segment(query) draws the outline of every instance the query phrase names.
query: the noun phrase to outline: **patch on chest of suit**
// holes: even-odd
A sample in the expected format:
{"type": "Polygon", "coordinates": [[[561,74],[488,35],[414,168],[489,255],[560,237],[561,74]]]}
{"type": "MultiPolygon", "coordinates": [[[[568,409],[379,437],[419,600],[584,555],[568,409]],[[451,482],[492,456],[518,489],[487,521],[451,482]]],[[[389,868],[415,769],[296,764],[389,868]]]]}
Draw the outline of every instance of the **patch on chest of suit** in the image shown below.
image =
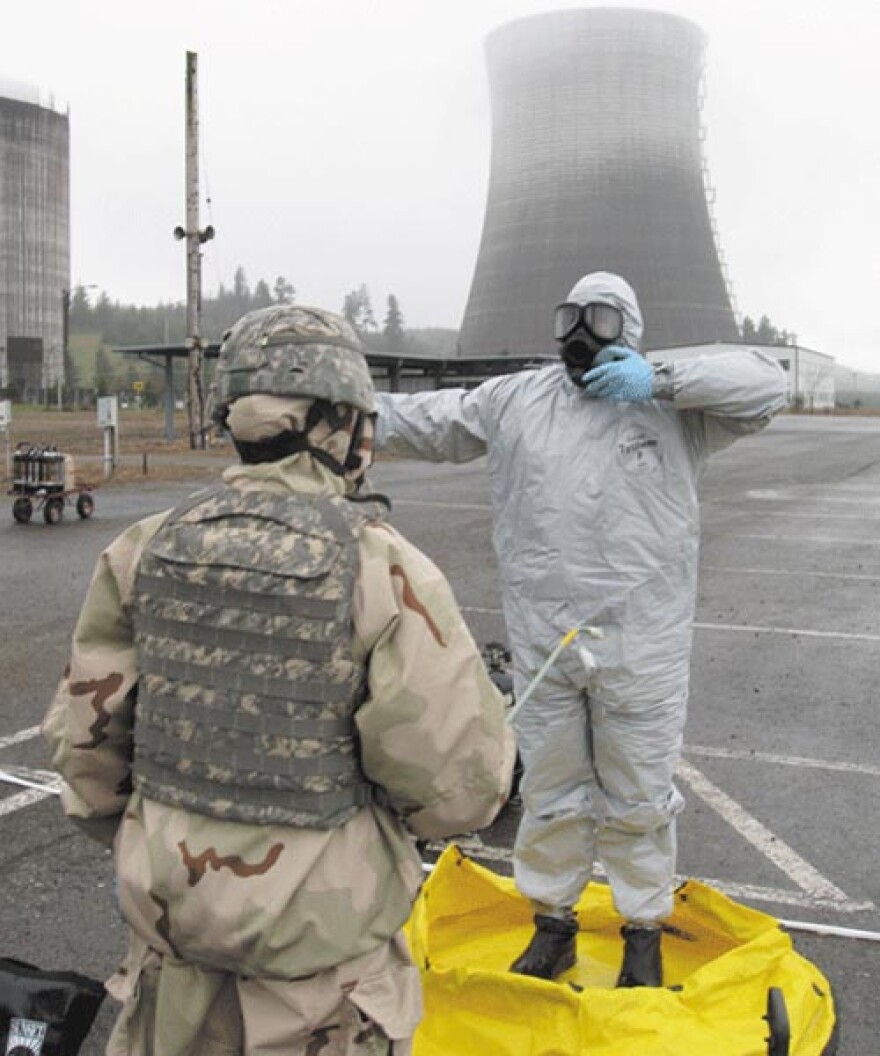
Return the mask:
{"type": "Polygon", "coordinates": [[[618,437],[617,446],[618,460],[627,473],[642,475],[652,475],[661,471],[663,463],[662,450],[658,436],[650,430],[641,425],[630,425],[622,429],[618,437]]]}

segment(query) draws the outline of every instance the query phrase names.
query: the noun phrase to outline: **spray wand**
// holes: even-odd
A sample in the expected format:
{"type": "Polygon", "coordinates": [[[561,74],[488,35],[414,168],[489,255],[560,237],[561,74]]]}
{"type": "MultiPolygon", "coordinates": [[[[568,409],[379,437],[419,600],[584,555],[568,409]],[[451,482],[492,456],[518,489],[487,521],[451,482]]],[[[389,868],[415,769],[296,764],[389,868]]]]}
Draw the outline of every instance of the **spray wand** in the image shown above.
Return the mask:
{"type": "MultiPolygon", "coordinates": [[[[598,640],[604,638],[604,632],[598,627],[585,625],[571,629],[561,638],[513,708],[507,713],[506,720],[508,724],[512,724],[520,710],[526,703],[545,676],[562,651],[574,642],[580,634],[584,634],[593,639],[598,640]]],[[[582,643],[578,648],[579,655],[588,673],[596,669],[596,661],[592,654],[582,643]]]]}

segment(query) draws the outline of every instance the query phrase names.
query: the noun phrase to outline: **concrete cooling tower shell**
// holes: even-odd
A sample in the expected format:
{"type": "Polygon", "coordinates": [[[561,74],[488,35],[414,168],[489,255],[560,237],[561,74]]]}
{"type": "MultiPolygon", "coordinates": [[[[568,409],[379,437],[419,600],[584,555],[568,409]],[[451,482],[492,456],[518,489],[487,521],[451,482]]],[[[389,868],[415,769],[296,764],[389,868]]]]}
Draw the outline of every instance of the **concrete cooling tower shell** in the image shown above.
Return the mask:
{"type": "Polygon", "coordinates": [[[700,109],[705,37],[699,28],[681,17],[643,10],[593,8],[530,16],[498,28],[489,37],[486,45],[492,108],[492,157],[484,230],[460,337],[462,355],[526,355],[553,351],[551,313],[581,275],[598,269],[620,273],[636,288],[645,320],[644,349],[737,338],[736,323],[713,232],[705,188],[700,109]]]}
{"type": "Polygon", "coordinates": [[[3,96],[0,88],[0,366],[5,367],[4,381],[30,391],[53,384],[63,376],[63,292],[69,288],[70,245],[69,208],[69,120],[67,115],[28,99],[20,92],[14,97],[3,96]]]}

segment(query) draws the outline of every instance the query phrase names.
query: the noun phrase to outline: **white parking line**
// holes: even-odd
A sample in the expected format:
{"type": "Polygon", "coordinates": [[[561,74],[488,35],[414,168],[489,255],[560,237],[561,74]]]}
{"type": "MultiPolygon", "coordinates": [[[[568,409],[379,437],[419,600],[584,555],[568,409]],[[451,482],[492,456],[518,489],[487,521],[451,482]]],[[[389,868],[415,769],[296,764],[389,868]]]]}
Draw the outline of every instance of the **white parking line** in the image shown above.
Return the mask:
{"type": "Polygon", "coordinates": [[[830,493],[846,493],[851,492],[858,495],[880,495],[880,477],[874,483],[863,486],[848,484],[830,484],[823,486],[823,491],[830,493]]]}
{"type": "Polygon", "coordinates": [[[880,777],[880,766],[875,766],[839,761],[822,760],[808,757],[792,756],[756,751],[738,750],[697,745],[686,745],[684,749],[686,754],[710,758],[716,758],[776,765],[792,766],[807,769],[815,769],[833,772],[850,773],[865,776],[880,777]]]}
{"type": "Polygon", "coordinates": [[[61,778],[56,772],[19,766],[6,766],[0,765],[0,785],[8,784],[61,794],[61,778]]]}
{"type": "Polygon", "coordinates": [[[824,905],[850,912],[873,908],[873,904],[859,904],[856,908],[845,893],[821,874],[790,847],[688,762],[682,760],[677,773],[706,804],[714,810],[749,843],[793,881],[800,890],[816,905],[824,905]]]}
{"type": "Polygon", "coordinates": [[[850,580],[872,582],[880,582],[880,575],[868,575],[849,573],[820,572],[809,570],[770,569],[755,567],[731,566],[723,566],[708,564],[702,564],[701,571],[732,573],[739,575],[757,575],[761,577],[774,576],[781,577],[810,578],[850,580]]]}
{"type": "Polygon", "coordinates": [[[744,498],[751,500],[773,502],[813,502],[849,505],[862,505],[874,503],[880,504],[880,486],[871,493],[867,493],[862,497],[854,498],[823,494],[812,494],[803,491],[791,492],[781,492],[769,490],[752,490],[745,493],[744,498]]]}
{"type": "Polygon", "coordinates": [[[763,518],[804,519],[813,520],[822,518],[836,520],[873,521],[880,521],[880,515],[868,514],[813,512],[793,512],[733,509],[725,515],[725,521],[731,517],[750,518],[754,520],[756,517],[763,518]]]}
{"type": "MultiPolygon", "coordinates": [[[[871,911],[877,908],[872,901],[858,902],[847,899],[843,901],[816,896],[794,890],[700,877],[701,882],[720,891],[734,899],[741,900],[759,901],[770,904],[790,906],[805,909],[826,909],[841,913],[853,913],[871,911]]],[[[680,882],[684,881],[687,877],[681,877],[680,882]]]]}
{"type": "Polygon", "coordinates": [[[848,546],[864,545],[869,546],[880,546],[880,538],[862,538],[823,536],[808,536],[802,535],[781,537],[780,535],[741,533],[736,533],[736,540],[745,539],[804,544],[844,544],[848,546]]]}
{"type": "Polygon", "coordinates": [[[0,750],[12,745],[18,744],[34,738],[38,736],[40,732],[40,726],[35,726],[21,730],[14,734],[0,737],[0,750]]]}
{"type": "Polygon", "coordinates": [[[6,798],[0,799],[0,817],[10,814],[56,794],[49,790],[28,789],[22,792],[6,798]]]}
{"type": "Polygon", "coordinates": [[[880,635],[848,633],[789,628],[774,626],[744,625],[695,622],[693,625],[696,630],[707,631],[719,631],[756,634],[762,633],[846,641],[860,641],[874,643],[880,643],[880,635]]]}

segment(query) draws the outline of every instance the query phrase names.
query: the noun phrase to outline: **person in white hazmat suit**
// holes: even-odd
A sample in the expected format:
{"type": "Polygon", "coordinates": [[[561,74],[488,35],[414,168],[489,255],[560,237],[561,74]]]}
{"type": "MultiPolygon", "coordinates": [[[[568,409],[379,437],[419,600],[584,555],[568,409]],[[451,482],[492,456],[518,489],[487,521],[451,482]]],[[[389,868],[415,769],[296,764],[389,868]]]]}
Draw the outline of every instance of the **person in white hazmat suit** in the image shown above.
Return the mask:
{"type": "Polygon", "coordinates": [[[487,454],[503,606],[513,657],[515,692],[521,696],[561,637],[577,626],[597,625],[605,635],[590,646],[597,665],[590,672],[575,649],[564,649],[514,721],[523,762],[523,813],[513,853],[516,887],[534,904],[536,932],[511,970],[549,980],[574,965],[577,922],[572,908],[590,879],[596,857],[605,866],[617,910],[626,922],[619,986],[662,986],[661,923],[672,911],[676,848],[675,819],[684,802],[672,780],[683,748],[700,530],[697,484],[707,456],[764,427],[787,402],[786,376],[776,359],[760,350],[736,348],[653,368],[638,351],[643,325],[635,293],[622,277],[599,271],[581,278],[554,316],[562,363],[490,379],[476,388],[407,394],[378,393],[377,445],[388,453],[461,463],[487,454]]]}

